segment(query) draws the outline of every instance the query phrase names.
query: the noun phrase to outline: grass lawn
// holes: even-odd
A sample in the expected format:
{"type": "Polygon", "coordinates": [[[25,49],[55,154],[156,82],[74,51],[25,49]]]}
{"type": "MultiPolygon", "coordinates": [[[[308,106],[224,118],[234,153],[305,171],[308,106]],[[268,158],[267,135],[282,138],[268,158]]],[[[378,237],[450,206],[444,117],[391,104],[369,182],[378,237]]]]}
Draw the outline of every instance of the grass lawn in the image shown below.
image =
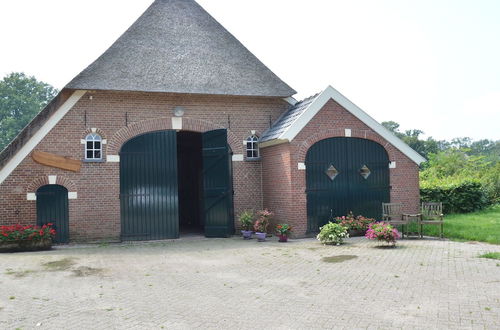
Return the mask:
{"type": "Polygon", "coordinates": [[[500,260],[500,252],[491,252],[478,256],[481,258],[493,259],[500,260]]]}
{"type": "MultiPolygon", "coordinates": [[[[500,204],[498,204],[481,211],[465,214],[451,214],[445,216],[444,231],[444,236],[449,239],[469,241],[480,241],[495,244],[500,244],[500,204]]],[[[424,226],[424,235],[433,236],[439,236],[439,226],[435,225],[424,226]]]]}

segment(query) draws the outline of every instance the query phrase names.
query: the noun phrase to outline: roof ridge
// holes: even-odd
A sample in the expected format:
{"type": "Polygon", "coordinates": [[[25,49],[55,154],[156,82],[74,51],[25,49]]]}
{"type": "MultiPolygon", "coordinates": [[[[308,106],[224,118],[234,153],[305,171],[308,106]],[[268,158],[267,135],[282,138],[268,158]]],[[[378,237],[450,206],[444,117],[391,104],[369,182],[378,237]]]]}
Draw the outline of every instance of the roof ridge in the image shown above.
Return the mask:
{"type": "Polygon", "coordinates": [[[194,0],[156,0],[105,52],[67,84],[65,88],[78,89],[158,92],[252,96],[279,97],[288,97],[297,93],[290,86],[286,84],[236,38],[194,0]]]}

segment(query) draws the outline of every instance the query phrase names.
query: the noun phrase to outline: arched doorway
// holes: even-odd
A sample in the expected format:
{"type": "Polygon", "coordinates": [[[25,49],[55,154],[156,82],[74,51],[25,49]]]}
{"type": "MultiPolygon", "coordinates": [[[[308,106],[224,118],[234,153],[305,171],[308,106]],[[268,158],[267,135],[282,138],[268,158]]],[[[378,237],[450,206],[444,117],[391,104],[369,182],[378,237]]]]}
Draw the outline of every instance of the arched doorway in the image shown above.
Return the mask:
{"type": "Polygon", "coordinates": [[[36,201],[37,223],[38,227],[48,223],[53,223],[53,227],[56,231],[56,235],[54,239],[54,243],[65,243],[69,242],[69,221],[68,198],[68,190],[64,187],[60,185],[45,185],[36,190],[36,201]]]}
{"type": "Polygon", "coordinates": [[[322,140],[314,144],[308,151],[306,157],[306,183],[308,226],[308,232],[317,232],[319,228],[334,217],[345,215],[351,211],[355,214],[380,219],[382,202],[389,202],[389,160],[386,150],[379,144],[373,141],[359,138],[336,137],[322,140]]]}
{"type": "Polygon", "coordinates": [[[121,236],[123,240],[149,240],[171,238],[178,238],[181,233],[194,232],[203,232],[208,237],[228,237],[233,231],[232,181],[230,149],[227,143],[227,130],[221,129],[204,133],[167,130],[148,133],[133,138],[124,144],[120,153],[121,236]]]}

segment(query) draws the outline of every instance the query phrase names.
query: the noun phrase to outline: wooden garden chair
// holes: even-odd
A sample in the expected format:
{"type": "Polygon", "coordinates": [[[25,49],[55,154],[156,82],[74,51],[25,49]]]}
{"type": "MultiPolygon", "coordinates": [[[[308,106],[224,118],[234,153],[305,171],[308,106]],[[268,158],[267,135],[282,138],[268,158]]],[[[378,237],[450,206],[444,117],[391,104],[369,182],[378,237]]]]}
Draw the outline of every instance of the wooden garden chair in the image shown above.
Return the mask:
{"type": "Polygon", "coordinates": [[[421,207],[421,211],[422,219],[420,223],[420,227],[421,237],[423,234],[423,225],[440,225],[440,237],[443,238],[443,232],[444,218],[442,210],[443,210],[441,202],[423,202],[421,207]]]}
{"type": "Polygon", "coordinates": [[[404,238],[404,232],[405,226],[409,223],[403,213],[403,205],[400,203],[382,203],[382,217],[383,221],[388,223],[394,226],[401,225],[402,238],[404,238]]]}

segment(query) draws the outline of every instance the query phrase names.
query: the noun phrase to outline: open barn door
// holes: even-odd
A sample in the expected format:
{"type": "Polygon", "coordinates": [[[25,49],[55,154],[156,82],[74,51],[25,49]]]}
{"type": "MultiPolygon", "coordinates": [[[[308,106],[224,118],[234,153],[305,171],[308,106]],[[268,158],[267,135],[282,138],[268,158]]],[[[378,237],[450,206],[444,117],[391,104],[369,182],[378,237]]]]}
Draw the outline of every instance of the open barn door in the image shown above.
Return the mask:
{"type": "Polygon", "coordinates": [[[227,142],[227,131],[224,129],[220,129],[203,133],[202,139],[203,151],[203,177],[204,211],[205,237],[228,237],[234,232],[233,205],[232,168],[231,152],[227,142]]]}
{"type": "Polygon", "coordinates": [[[120,190],[121,212],[121,236],[123,240],[155,240],[179,237],[179,208],[178,197],[177,144],[175,131],[159,131],[141,135],[130,140],[123,145],[120,154],[120,190]]]}

